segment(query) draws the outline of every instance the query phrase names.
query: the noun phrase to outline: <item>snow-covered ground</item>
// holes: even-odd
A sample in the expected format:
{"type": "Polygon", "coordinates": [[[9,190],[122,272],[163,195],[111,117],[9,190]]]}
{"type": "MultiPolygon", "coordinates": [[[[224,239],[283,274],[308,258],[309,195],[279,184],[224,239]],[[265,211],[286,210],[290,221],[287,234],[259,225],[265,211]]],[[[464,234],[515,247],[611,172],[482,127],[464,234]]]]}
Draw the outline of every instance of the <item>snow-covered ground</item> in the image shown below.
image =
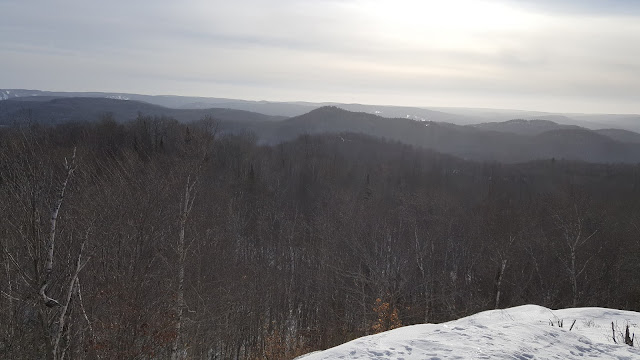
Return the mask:
{"type": "Polygon", "coordinates": [[[408,326],[375,335],[360,338],[330,349],[301,356],[298,360],[344,359],[391,359],[396,360],[463,359],[640,359],[640,339],[636,341],[633,348],[623,343],[625,326],[629,324],[631,332],[636,332],[639,336],[640,313],[602,308],[580,308],[552,310],[532,304],[501,310],[494,310],[482,312],[468,317],[440,324],[428,324],[408,326]],[[612,338],[612,321],[616,328],[617,345],[612,338]],[[558,320],[563,320],[563,328],[558,327],[558,320]],[[569,330],[575,319],[573,329],[569,330]]]}

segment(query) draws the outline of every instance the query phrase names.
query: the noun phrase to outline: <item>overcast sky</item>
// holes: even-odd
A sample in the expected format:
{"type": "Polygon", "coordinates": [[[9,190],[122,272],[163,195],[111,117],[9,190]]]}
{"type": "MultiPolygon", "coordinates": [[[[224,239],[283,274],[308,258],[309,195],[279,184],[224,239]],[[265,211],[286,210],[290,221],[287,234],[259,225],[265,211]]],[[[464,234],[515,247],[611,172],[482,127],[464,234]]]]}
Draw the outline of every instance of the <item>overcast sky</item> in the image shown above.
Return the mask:
{"type": "Polygon", "coordinates": [[[396,105],[477,107],[572,112],[640,113],[640,1],[636,0],[377,0],[246,0],[227,1],[109,0],[0,0],[0,88],[24,88],[61,91],[97,91],[206,96],[260,100],[351,102],[396,105]]]}

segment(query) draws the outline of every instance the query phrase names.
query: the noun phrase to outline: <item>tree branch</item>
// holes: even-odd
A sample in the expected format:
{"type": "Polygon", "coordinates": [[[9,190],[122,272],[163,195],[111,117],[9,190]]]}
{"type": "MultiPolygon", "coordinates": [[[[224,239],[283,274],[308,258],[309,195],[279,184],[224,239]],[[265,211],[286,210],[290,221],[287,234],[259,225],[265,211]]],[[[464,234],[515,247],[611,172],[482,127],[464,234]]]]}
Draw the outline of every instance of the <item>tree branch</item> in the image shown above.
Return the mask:
{"type": "Polygon", "coordinates": [[[85,244],[84,240],[81,245],[80,250],[76,263],[75,271],[72,277],[69,285],[65,302],[59,317],[56,338],[55,338],[52,351],[53,351],[53,358],[57,360],[57,352],[62,335],[64,331],[66,316],[72,295],[74,287],[78,279],[78,274],[87,263],[90,258],[82,262],[82,254],[85,244]]]}
{"type": "Polygon", "coordinates": [[[62,204],[68,183],[75,169],[76,148],[74,148],[72,157],[70,163],[65,157],[65,168],[67,173],[60,190],[59,195],[51,212],[50,224],[50,228],[47,247],[47,257],[44,269],[45,275],[44,281],[40,288],[39,293],[47,307],[60,306],[58,301],[47,296],[46,291],[48,287],[51,275],[53,271],[53,263],[55,243],[56,227],[58,215],[62,204]]]}

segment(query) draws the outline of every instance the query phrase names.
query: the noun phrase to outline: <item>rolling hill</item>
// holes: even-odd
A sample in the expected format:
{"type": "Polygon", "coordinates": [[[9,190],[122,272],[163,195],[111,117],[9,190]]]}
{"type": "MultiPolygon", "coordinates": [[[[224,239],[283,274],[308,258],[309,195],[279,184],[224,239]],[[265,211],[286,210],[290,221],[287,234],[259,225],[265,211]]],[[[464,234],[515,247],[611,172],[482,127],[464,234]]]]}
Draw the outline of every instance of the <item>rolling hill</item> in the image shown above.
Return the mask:
{"type": "Polygon", "coordinates": [[[502,122],[491,122],[472,125],[473,127],[484,130],[510,133],[522,135],[537,135],[549,131],[563,129],[578,129],[581,127],[574,125],[562,125],[549,120],[535,120],[515,119],[502,122]]]}
{"type": "Polygon", "coordinates": [[[124,122],[135,119],[139,113],[152,116],[163,116],[172,117],[183,122],[196,121],[208,115],[224,122],[250,122],[279,121],[285,117],[270,116],[246,111],[223,108],[197,109],[174,109],[137,101],[95,97],[79,98],[50,98],[30,97],[5,100],[0,103],[0,124],[8,125],[13,123],[32,122],[43,124],[57,124],[70,121],[99,121],[106,113],[111,113],[116,120],[124,122]]]}
{"type": "Polygon", "coordinates": [[[527,135],[452,124],[423,121],[416,121],[404,118],[390,119],[362,112],[351,112],[335,107],[323,107],[303,115],[270,124],[269,130],[258,134],[261,138],[270,143],[292,139],[303,134],[354,132],[361,133],[422,147],[471,160],[509,162],[521,162],[539,159],[561,159],[596,162],[627,162],[634,163],[640,161],[640,144],[618,142],[610,137],[584,128],[559,126],[547,126],[550,130],[545,129],[529,132],[534,135],[527,135]]]}
{"type": "Polygon", "coordinates": [[[147,95],[127,93],[87,92],[64,92],[18,89],[0,89],[0,101],[10,99],[28,99],[32,101],[42,96],[47,99],[67,97],[92,97],[139,101],[175,109],[196,109],[225,108],[255,112],[267,115],[282,117],[293,117],[302,115],[312,110],[325,106],[335,106],[351,111],[373,114],[388,118],[406,118],[416,120],[453,123],[459,125],[467,125],[494,122],[502,122],[514,119],[541,120],[547,120],[563,125],[570,125],[584,127],[592,130],[608,128],[616,128],[640,132],[640,115],[634,114],[566,114],[504,109],[459,108],[449,107],[445,108],[433,107],[376,105],[364,104],[350,104],[330,102],[307,102],[257,101],[223,98],[165,95],[147,95]]]}
{"type": "Polygon", "coordinates": [[[301,115],[289,118],[227,108],[187,109],[169,108],[138,101],[96,97],[80,98],[51,98],[35,96],[0,101],[0,126],[25,123],[56,124],[72,121],[78,122],[99,120],[109,113],[118,121],[124,122],[135,119],[139,114],[170,117],[183,122],[197,121],[207,116],[217,119],[221,131],[229,133],[253,132],[261,143],[272,144],[293,139],[304,134],[339,133],[360,133],[429,149],[461,158],[476,161],[494,161],[510,163],[552,158],[603,163],[614,162],[635,163],[640,162],[640,134],[622,130],[611,129],[595,131],[571,125],[562,125],[549,121],[512,120],[500,123],[484,123],[472,126],[441,122],[418,120],[406,117],[388,118],[364,112],[352,112],[333,106],[320,107],[301,115]]]}

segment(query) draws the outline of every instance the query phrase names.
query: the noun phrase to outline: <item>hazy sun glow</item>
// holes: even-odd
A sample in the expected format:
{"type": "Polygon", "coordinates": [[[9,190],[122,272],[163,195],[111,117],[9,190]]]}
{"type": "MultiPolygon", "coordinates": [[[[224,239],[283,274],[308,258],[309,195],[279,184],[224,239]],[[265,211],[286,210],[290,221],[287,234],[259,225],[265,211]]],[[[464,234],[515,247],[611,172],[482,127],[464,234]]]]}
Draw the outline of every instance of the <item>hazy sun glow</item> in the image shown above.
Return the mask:
{"type": "Polygon", "coordinates": [[[372,21],[372,29],[377,32],[371,35],[376,38],[396,41],[398,45],[426,47],[444,49],[466,48],[485,49],[496,46],[490,42],[507,33],[519,33],[531,31],[543,24],[544,18],[540,15],[528,13],[499,2],[476,0],[453,0],[447,1],[425,0],[404,0],[398,1],[388,0],[361,1],[362,10],[372,21]]]}

